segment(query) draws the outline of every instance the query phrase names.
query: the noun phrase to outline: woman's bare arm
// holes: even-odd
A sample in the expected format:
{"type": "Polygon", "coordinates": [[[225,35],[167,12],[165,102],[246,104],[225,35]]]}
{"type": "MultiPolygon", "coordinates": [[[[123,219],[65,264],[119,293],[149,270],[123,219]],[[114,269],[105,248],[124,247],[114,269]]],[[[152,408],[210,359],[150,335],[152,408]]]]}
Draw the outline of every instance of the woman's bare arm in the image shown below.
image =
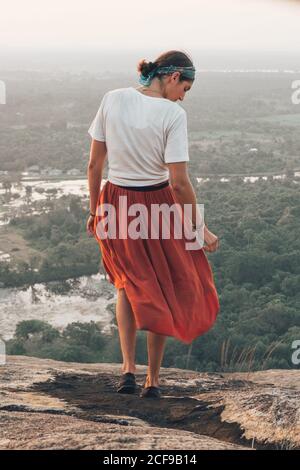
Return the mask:
{"type": "Polygon", "coordinates": [[[187,162],[180,162],[176,163],[168,163],[170,181],[174,194],[175,199],[181,206],[184,211],[184,204],[192,204],[192,223],[201,226],[203,225],[203,235],[205,243],[204,249],[207,251],[212,252],[216,250],[219,246],[219,240],[217,236],[210,231],[208,229],[205,223],[202,219],[202,214],[195,204],[197,204],[196,195],[188,174],[187,162]],[[196,218],[196,212],[198,215],[198,221],[196,218]]]}
{"type": "MultiPolygon", "coordinates": [[[[184,204],[192,204],[192,223],[195,224],[196,223],[196,203],[197,205],[196,195],[188,174],[187,162],[179,162],[177,163],[170,163],[168,164],[170,180],[170,183],[172,187],[176,201],[182,206],[182,209],[184,209],[184,204]]],[[[201,215],[198,209],[198,217],[201,215]]],[[[197,222],[201,224],[201,220],[197,222]]]]}
{"type": "Polygon", "coordinates": [[[90,151],[90,157],[87,170],[88,182],[89,186],[90,202],[90,209],[91,213],[95,214],[98,199],[100,191],[103,170],[105,161],[107,154],[107,148],[105,142],[99,141],[92,139],[90,151]]]}

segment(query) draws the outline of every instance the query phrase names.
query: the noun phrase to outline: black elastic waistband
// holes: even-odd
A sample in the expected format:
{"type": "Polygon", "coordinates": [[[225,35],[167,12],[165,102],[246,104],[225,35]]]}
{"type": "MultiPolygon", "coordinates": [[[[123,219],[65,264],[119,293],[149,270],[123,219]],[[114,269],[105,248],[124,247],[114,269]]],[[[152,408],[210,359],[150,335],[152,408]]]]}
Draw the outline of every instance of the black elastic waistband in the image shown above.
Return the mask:
{"type": "Polygon", "coordinates": [[[158,185],[139,186],[126,186],[116,185],[116,186],[130,190],[139,191],[152,191],[161,189],[165,187],[169,186],[169,180],[167,180],[158,185]]]}

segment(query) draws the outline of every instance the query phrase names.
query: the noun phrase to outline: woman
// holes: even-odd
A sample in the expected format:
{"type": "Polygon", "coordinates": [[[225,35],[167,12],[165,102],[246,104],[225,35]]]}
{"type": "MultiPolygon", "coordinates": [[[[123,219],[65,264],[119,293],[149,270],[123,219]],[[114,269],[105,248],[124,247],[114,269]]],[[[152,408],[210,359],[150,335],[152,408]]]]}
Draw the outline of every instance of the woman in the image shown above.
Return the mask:
{"type": "Polygon", "coordinates": [[[132,393],[136,390],[135,375],[135,349],[137,329],[147,330],[148,371],[141,397],[160,397],[159,374],[167,335],[172,336],[188,344],[199,335],[209,330],[214,323],[220,307],[211,268],[204,251],[213,252],[219,247],[219,240],[205,225],[202,232],[205,245],[197,249],[186,250],[186,236],[176,239],[174,235],[175,220],[168,221],[171,231],[169,239],[163,238],[159,227],[158,237],[149,237],[148,227],[142,237],[121,236],[113,231],[103,237],[104,207],[113,206],[116,211],[106,212],[105,224],[114,222],[119,231],[127,228],[132,219],[126,208],[136,204],[150,210],[140,221],[152,222],[151,208],[163,204],[169,208],[175,203],[183,209],[185,204],[190,204],[194,239],[203,226],[197,225],[196,197],[188,175],[187,160],[189,162],[186,112],[176,101],[182,101],[194,82],[195,70],[191,59],[183,51],[169,51],[162,54],[153,62],[140,61],[138,67],[140,88],[128,87],[109,91],[104,95],[95,118],[88,131],[92,138],[88,175],[90,194],[90,215],[87,222],[87,231],[95,236],[102,253],[102,262],[111,282],[118,289],[116,313],[123,359],[122,375],[117,392],[132,393]],[[108,156],[108,180],[99,193],[105,157],[108,156]],[[127,203],[125,212],[124,199],[127,203]]]}

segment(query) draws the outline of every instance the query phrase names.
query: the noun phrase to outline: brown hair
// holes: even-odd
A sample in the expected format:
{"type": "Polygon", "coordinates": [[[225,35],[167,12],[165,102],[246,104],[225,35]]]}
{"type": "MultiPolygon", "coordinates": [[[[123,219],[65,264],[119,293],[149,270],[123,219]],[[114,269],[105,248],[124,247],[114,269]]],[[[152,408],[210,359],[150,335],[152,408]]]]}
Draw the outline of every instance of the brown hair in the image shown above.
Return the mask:
{"type": "MultiPolygon", "coordinates": [[[[137,67],[137,71],[145,76],[147,76],[152,70],[158,66],[168,66],[172,65],[175,66],[186,67],[193,66],[192,59],[188,55],[188,54],[182,51],[176,50],[173,50],[162,53],[154,62],[149,61],[148,63],[144,58],[139,61],[137,67]]],[[[181,72],[179,79],[180,82],[185,80],[189,81],[193,81],[193,80],[184,76],[184,72],[181,72]]],[[[157,78],[161,79],[164,75],[157,75],[157,78]]],[[[154,77],[156,76],[154,73],[154,77]]]]}

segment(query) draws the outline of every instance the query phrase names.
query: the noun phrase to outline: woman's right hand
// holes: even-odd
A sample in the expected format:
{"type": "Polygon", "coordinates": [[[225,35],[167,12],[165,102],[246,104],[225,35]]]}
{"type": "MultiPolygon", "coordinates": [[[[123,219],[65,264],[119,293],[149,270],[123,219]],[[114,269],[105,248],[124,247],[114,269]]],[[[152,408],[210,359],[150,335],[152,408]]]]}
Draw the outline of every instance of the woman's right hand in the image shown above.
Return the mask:
{"type": "Polygon", "coordinates": [[[94,234],[94,224],[95,216],[90,215],[88,219],[86,224],[86,228],[88,236],[92,237],[94,234]]]}
{"type": "Polygon", "coordinates": [[[204,227],[204,244],[203,248],[205,251],[212,252],[216,251],[219,247],[219,240],[217,236],[210,231],[208,229],[205,225],[204,227]]]}

